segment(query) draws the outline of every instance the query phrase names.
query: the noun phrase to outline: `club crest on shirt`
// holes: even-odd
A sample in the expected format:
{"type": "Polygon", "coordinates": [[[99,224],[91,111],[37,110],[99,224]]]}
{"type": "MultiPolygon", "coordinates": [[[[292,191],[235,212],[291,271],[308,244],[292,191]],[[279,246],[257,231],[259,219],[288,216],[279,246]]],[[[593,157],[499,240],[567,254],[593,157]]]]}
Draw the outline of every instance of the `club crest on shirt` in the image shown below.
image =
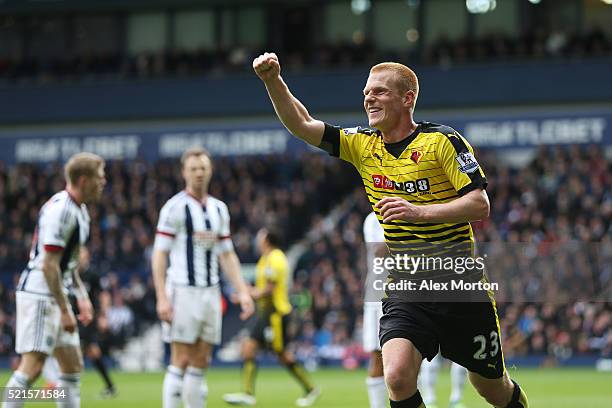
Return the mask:
{"type": "Polygon", "coordinates": [[[461,152],[456,158],[456,160],[459,164],[459,171],[463,173],[473,173],[480,167],[476,160],[474,156],[471,152],[461,152]]]}
{"type": "Polygon", "coordinates": [[[417,164],[418,164],[423,157],[424,155],[423,151],[423,147],[419,147],[411,149],[411,154],[410,156],[411,160],[417,164]]]}

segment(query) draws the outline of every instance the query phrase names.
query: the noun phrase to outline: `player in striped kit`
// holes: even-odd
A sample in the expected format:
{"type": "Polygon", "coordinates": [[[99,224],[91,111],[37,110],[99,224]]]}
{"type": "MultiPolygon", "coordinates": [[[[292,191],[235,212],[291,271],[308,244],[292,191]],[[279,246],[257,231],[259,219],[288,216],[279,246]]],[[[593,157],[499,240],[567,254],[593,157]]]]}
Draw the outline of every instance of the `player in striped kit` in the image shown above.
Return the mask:
{"type": "MultiPolygon", "coordinates": [[[[80,153],[71,157],[65,166],[66,189],[53,195],[41,208],[31,250],[29,263],[21,275],[16,292],[16,352],[22,355],[20,364],[7,383],[7,387],[28,388],[39,377],[47,356],[53,354],[59,363],[61,374],[58,385],[67,392],[60,406],[72,408],[80,406],[80,375],[83,365],[76,320],[67,296],[71,287],[77,298],[78,318],[85,326],[92,321],[93,309],[86,290],[77,272],[80,252],[84,251],[90,229],[90,220],[86,205],[98,201],[105,185],[104,160],[99,156],[89,153],[80,153]]],[[[22,407],[23,401],[10,401],[5,394],[3,406],[7,408],[22,407]]]]}
{"type": "Polygon", "coordinates": [[[241,318],[245,319],[253,313],[254,305],[248,287],[241,277],[239,260],[234,250],[230,236],[230,217],[226,204],[208,194],[208,187],[212,172],[212,162],[207,151],[201,148],[191,148],[181,156],[182,174],[187,188],[171,198],[161,209],[154,248],[152,263],[157,299],[157,311],[163,325],[164,340],[171,342],[171,361],[165,376],[163,386],[163,408],[177,408],[183,399],[185,407],[201,408],[206,404],[207,390],[204,372],[207,367],[213,345],[219,344],[221,340],[221,301],[219,267],[223,269],[237,293],[242,312],[241,318]]]}
{"type": "MultiPolygon", "coordinates": [[[[413,116],[419,91],[417,75],[409,68],[399,63],[381,63],[372,67],[363,90],[363,101],[370,128],[341,128],[313,118],[303,104],[293,96],[280,74],[281,66],[275,53],[265,53],[253,60],[253,68],[264,84],[278,117],[289,131],[304,141],[354,165],[362,179],[366,194],[384,229],[387,246],[393,255],[411,255],[428,246],[428,252],[437,256],[451,252],[448,247],[465,247],[461,254],[465,260],[473,255],[474,233],[470,223],[488,217],[490,208],[486,191],[487,181],[470,145],[458,132],[447,126],[426,122],[415,122],[413,116]]],[[[468,369],[470,380],[479,394],[490,404],[500,408],[529,408],[526,394],[517,383],[510,378],[504,363],[499,322],[493,292],[473,291],[473,301],[436,302],[427,294],[417,296],[409,290],[390,290],[383,302],[383,315],[379,322],[385,378],[392,408],[425,408],[423,400],[417,388],[417,375],[423,358],[432,359],[438,352],[468,369]]],[[[445,279],[461,275],[460,280],[468,283],[487,282],[483,270],[461,271],[426,270],[419,277],[396,269],[390,273],[390,283],[400,282],[404,284],[414,278],[422,281],[430,276],[445,279]]],[[[460,291],[450,291],[453,297],[460,291]]]]}
{"type": "MultiPolygon", "coordinates": [[[[379,339],[379,322],[380,318],[383,314],[382,309],[382,301],[372,301],[366,298],[364,302],[363,327],[363,345],[364,351],[370,353],[370,361],[368,369],[368,375],[366,379],[370,408],[383,408],[387,406],[388,396],[383,374],[383,366],[381,350],[379,339]]],[[[363,230],[364,240],[366,245],[368,268],[368,274],[365,285],[369,285],[370,280],[374,278],[372,267],[374,263],[374,257],[383,257],[387,255],[388,251],[385,242],[384,231],[373,211],[364,219],[363,230]]]]}

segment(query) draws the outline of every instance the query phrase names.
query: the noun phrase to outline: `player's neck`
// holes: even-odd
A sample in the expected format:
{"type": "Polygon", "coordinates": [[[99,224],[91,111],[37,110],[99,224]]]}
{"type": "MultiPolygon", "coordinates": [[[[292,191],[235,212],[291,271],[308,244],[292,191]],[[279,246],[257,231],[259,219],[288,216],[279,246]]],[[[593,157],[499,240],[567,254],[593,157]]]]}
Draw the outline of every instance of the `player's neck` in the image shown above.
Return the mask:
{"type": "Polygon", "coordinates": [[[80,191],[72,185],[68,184],[65,189],[67,193],[68,193],[70,197],[77,205],[81,205],[83,202],[82,195],[80,191]]]}
{"type": "Polygon", "coordinates": [[[382,131],[382,136],[384,143],[394,143],[402,141],[408,137],[416,130],[418,126],[411,117],[409,121],[401,122],[397,126],[392,129],[382,131]]]}
{"type": "Polygon", "coordinates": [[[207,195],[207,190],[203,188],[201,189],[194,189],[188,186],[185,190],[189,195],[203,203],[205,202],[208,194],[207,195]]]}

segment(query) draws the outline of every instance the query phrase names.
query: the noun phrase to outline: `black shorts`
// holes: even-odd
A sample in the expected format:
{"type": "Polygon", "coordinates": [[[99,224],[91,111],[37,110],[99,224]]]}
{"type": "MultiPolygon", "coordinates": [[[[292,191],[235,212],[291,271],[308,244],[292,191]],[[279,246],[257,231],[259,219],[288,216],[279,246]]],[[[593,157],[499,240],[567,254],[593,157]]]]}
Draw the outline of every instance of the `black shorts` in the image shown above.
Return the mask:
{"type": "Polygon", "coordinates": [[[275,313],[257,314],[255,318],[249,326],[249,337],[257,341],[261,347],[268,348],[277,353],[283,352],[288,342],[287,327],[289,319],[289,315],[284,315],[274,312],[275,313]]]}
{"type": "Polygon", "coordinates": [[[92,344],[98,344],[98,332],[96,327],[97,323],[95,319],[86,326],[79,324],[79,333],[81,346],[84,348],[92,344]]]}
{"type": "Polygon", "coordinates": [[[439,351],[445,357],[486,378],[493,379],[500,378],[505,370],[498,319],[494,302],[451,302],[430,303],[422,302],[416,303],[390,299],[383,299],[383,315],[380,320],[380,346],[392,338],[404,338],[410,340],[424,357],[431,361],[439,351]]]}

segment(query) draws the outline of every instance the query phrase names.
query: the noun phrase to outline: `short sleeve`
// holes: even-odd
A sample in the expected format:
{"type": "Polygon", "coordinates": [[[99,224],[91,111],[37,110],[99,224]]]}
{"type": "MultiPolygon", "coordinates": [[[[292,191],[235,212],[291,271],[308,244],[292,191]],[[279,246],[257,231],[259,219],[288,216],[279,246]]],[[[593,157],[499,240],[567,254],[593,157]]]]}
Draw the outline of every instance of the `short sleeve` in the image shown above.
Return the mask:
{"type": "Polygon", "coordinates": [[[41,216],[39,227],[39,236],[42,244],[46,251],[50,252],[61,251],[66,247],[70,236],[76,225],[76,218],[70,210],[69,203],[59,201],[49,205],[43,209],[41,216]]]}
{"type": "Polygon", "coordinates": [[[439,161],[449,180],[460,196],[478,188],[484,189],[487,185],[487,181],[483,170],[475,158],[473,149],[464,137],[455,132],[454,133],[442,136],[436,151],[439,161]]]}
{"type": "Polygon", "coordinates": [[[332,156],[337,157],[345,161],[352,163],[355,167],[359,168],[361,159],[368,135],[360,132],[362,129],[358,127],[350,128],[342,128],[337,126],[333,126],[326,123],[323,138],[319,147],[327,152],[332,156]]]}
{"type": "Polygon", "coordinates": [[[176,206],[173,206],[168,203],[162,207],[158,221],[155,241],[154,246],[155,250],[169,251],[171,248],[178,230],[178,214],[176,210],[176,206]]]}
{"type": "Polygon", "coordinates": [[[279,251],[275,251],[270,254],[269,265],[265,271],[266,278],[268,281],[277,282],[283,275],[287,273],[288,268],[288,264],[285,256],[279,251]]]}
{"type": "Polygon", "coordinates": [[[366,219],[364,223],[363,231],[364,235],[364,241],[367,243],[380,243],[385,241],[384,231],[377,218],[375,213],[371,212],[366,219]]]}
{"type": "Polygon", "coordinates": [[[221,253],[232,251],[234,250],[233,244],[231,239],[230,224],[230,216],[229,211],[227,207],[224,203],[220,202],[219,205],[219,211],[221,219],[221,223],[219,233],[219,237],[218,248],[221,253]]]}

